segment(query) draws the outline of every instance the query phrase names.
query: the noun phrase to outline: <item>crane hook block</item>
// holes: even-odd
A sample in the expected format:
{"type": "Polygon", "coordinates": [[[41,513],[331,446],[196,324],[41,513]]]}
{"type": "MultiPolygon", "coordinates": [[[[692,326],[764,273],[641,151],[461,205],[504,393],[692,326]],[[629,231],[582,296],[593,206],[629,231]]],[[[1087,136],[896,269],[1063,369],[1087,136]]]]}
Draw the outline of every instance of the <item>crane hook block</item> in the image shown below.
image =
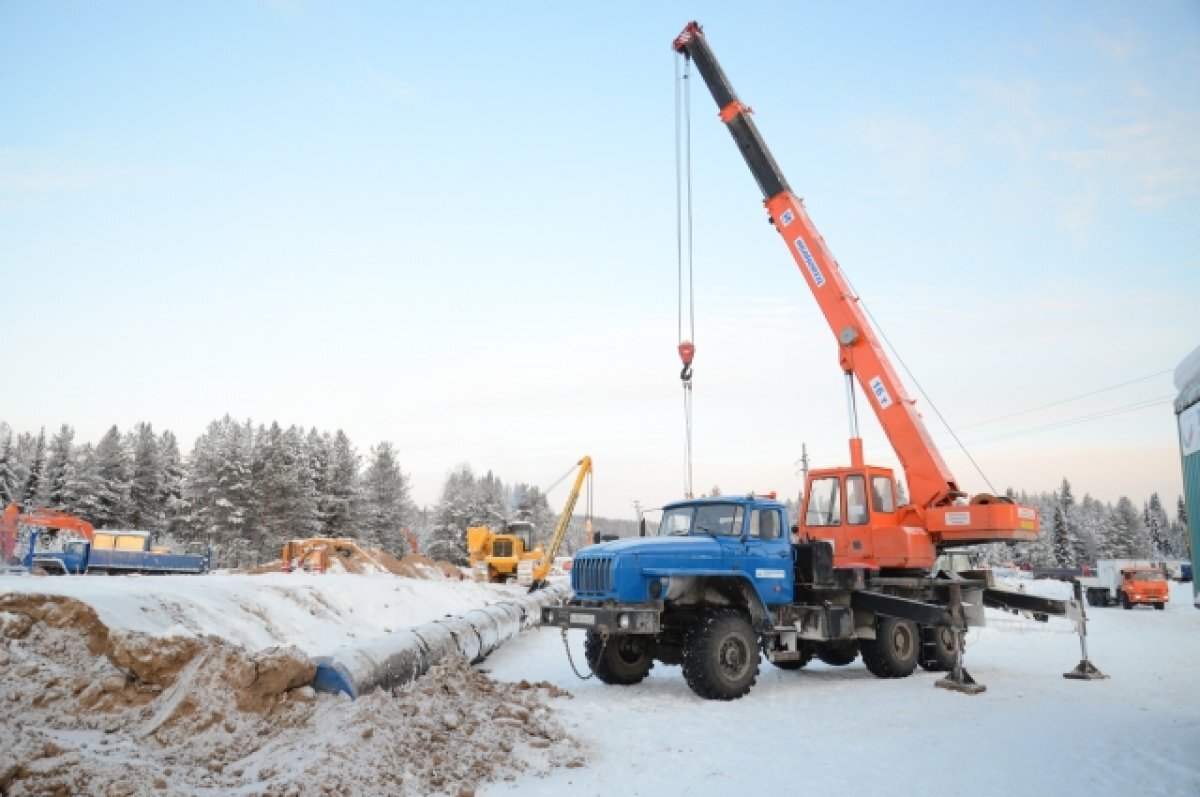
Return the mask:
{"type": "Polygon", "coordinates": [[[690,389],[690,383],[692,375],[692,370],[691,366],[695,351],[695,347],[693,343],[689,341],[683,341],[678,346],[678,350],[683,366],[680,377],[686,387],[690,389]]]}

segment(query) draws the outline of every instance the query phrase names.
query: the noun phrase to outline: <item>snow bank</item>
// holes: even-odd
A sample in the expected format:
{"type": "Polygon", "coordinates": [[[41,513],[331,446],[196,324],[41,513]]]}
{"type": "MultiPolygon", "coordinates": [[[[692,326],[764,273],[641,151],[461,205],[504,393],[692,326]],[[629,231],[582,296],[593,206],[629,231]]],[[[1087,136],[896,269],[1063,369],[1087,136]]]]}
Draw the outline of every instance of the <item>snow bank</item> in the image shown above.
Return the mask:
{"type": "Polygon", "coordinates": [[[514,599],[524,594],[524,589],[464,581],[410,579],[388,575],[280,573],[244,575],[218,573],[200,576],[88,576],[60,577],[0,576],[0,592],[48,594],[74,598],[92,606],[108,629],[166,636],[215,636],[254,652],[278,645],[295,646],[310,656],[327,656],[345,645],[368,642],[450,615],[460,615],[498,601],[514,599]]]}

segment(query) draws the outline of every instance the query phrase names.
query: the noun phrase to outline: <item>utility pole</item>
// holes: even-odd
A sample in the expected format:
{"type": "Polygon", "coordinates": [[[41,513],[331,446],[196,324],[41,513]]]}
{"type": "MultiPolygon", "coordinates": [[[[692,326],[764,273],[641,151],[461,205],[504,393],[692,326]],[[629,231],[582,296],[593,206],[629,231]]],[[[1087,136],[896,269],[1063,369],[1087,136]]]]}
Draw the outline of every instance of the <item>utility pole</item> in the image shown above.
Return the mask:
{"type": "Polygon", "coordinates": [[[809,456],[808,458],[806,443],[802,443],[802,457],[796,462],[801,466],[802,482],[797,506],[799,511],[799,506],[802,505],[804,497],[804,491],[807,484],[809,471],[809,456]]]}

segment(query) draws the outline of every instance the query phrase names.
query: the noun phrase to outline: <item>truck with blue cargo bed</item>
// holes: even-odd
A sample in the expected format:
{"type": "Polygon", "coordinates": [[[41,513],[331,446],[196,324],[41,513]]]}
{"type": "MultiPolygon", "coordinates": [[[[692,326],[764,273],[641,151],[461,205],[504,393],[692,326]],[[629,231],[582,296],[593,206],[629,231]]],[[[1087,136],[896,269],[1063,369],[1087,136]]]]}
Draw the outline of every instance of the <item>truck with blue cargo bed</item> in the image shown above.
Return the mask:
{"type": "MultiPolygon", "coordinates": [[[[727,700],[744,696],[756,681],[760,655],[781,669],[801,669],[814,657],[837,667],[861,657],[869,671],[881,678],[902,678],[921,668],[950,671],[937,685],[973,694],[983,690],[962,666],[966,627],[983,624],[985,606],[1072,619],[1079,631],[1084,657],[1066,677],[1089,679],[1103,677],[1088,660],[1081,598],[1058,600],[998,589],[986,571],[960,572],[936,567],[940,556],[968,545],[1037,540],[1039,514],[1007,496],[984,493],[970,496],[959,488],[883,349],[866,312],[761,137],[748,108],[737,97],[697,23],[690,23],[672,43],[684,60],[683,92],[693,63],[717,102],[719,113],[762,192],[770,223],[783,239],[835,337],[849,405],[851,466],[815,470],[809,474],[799,518],[791,525],[784,506],[771,496],[692,498],[665,505],[657,535],[592,546],[576,555],[571,572],[572,598],[542,611],[542,624],[585,631],[585,656],[596,677],[605,683],[628,685],[642,681],[656,661],[681,665],[688,685],[703,698],[727,700]],[[858,428],[856,386],[860,388],[903,466],[911,500],[901,505],[892,469],[865,464],[858,428]]],[[[685,391],[690,391],[694,343],[679,342],[685,391]]]]}
{"type": "Polygon", "coordinates": [[[211,564],[211,554],[191,554],[175,553],[153,546],[151,534],[145,531],[102,530],[93,532],[92,538],[67,541],[59,550],[39,549],[39,532],[31,532],[28,547],[22,564],[29,569],[38,568],[49,574],[81,574],[86,573],[131,574],[195,574],[208,572],[211,564]]]}

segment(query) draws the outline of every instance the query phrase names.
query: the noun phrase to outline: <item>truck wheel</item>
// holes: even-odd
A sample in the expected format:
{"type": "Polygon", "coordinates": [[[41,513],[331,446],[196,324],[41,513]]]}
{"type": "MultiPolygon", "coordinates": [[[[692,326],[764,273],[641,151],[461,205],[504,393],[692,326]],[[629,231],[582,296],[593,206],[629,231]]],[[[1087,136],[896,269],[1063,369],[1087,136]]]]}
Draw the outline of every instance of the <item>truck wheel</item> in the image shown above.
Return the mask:
{"type": "Polygon", "coordinates": [[[920,630],[922,647],[920,657],[918,662],[922,669],[932,672],[947,671],[951,670],[955,664],[957,646],[956,635],[953,629],[943,626],[932,627],[923,625],[920,630]]]}
{"type": "Polygon", "coordinates": [[[1165,602],[1155,602],[1154,605],[1155,610],[1160,610],[1160,611],[1165,609],[1165,602]]]}
{"type": "Polygon", "coordinates": [[[919,634],[917,626],[914,622],[888,616],[880,616],[877,622],[876,640],[860,640],[860,647],[864,663],[870,672],[879,678],[900,678],[909,676],[916,669],[919,649],[919,634]]]}
{"type": "Polygon", "coordinates": [[[858,641],[854,639],[823,643],[817,649],[816,656],[823,662],[832,666],[845,666],[850,664],[858,658],[858,641]]]}
{"type": "Polygon", "coordinates": [[[705,699],[732,700],[744,696],[756,682],[759,659],[759,643],[755,632],[743,614],[735,609],[719,609],[708,614],[685,635],[683,667],[684,678],[693,692],[705,699]]]}
{"type": "Polygon", "coordinates": [[[1123,591],[1120,595],[1120,603],[1123,609],[1128,610],[1132,610],[1132,605],[1127,595],[1123,591]]]}
{"type": "Polygon", "coordinates": [[[608,685],[631,685],[641,682],[649,672],[653,665],[653,661],[648,638],[640,635],[630,635],[610,636],[606,645],[598,632],[588,630],[586,635],[584,648],[587,661],[598,680],[608,685]]]}

